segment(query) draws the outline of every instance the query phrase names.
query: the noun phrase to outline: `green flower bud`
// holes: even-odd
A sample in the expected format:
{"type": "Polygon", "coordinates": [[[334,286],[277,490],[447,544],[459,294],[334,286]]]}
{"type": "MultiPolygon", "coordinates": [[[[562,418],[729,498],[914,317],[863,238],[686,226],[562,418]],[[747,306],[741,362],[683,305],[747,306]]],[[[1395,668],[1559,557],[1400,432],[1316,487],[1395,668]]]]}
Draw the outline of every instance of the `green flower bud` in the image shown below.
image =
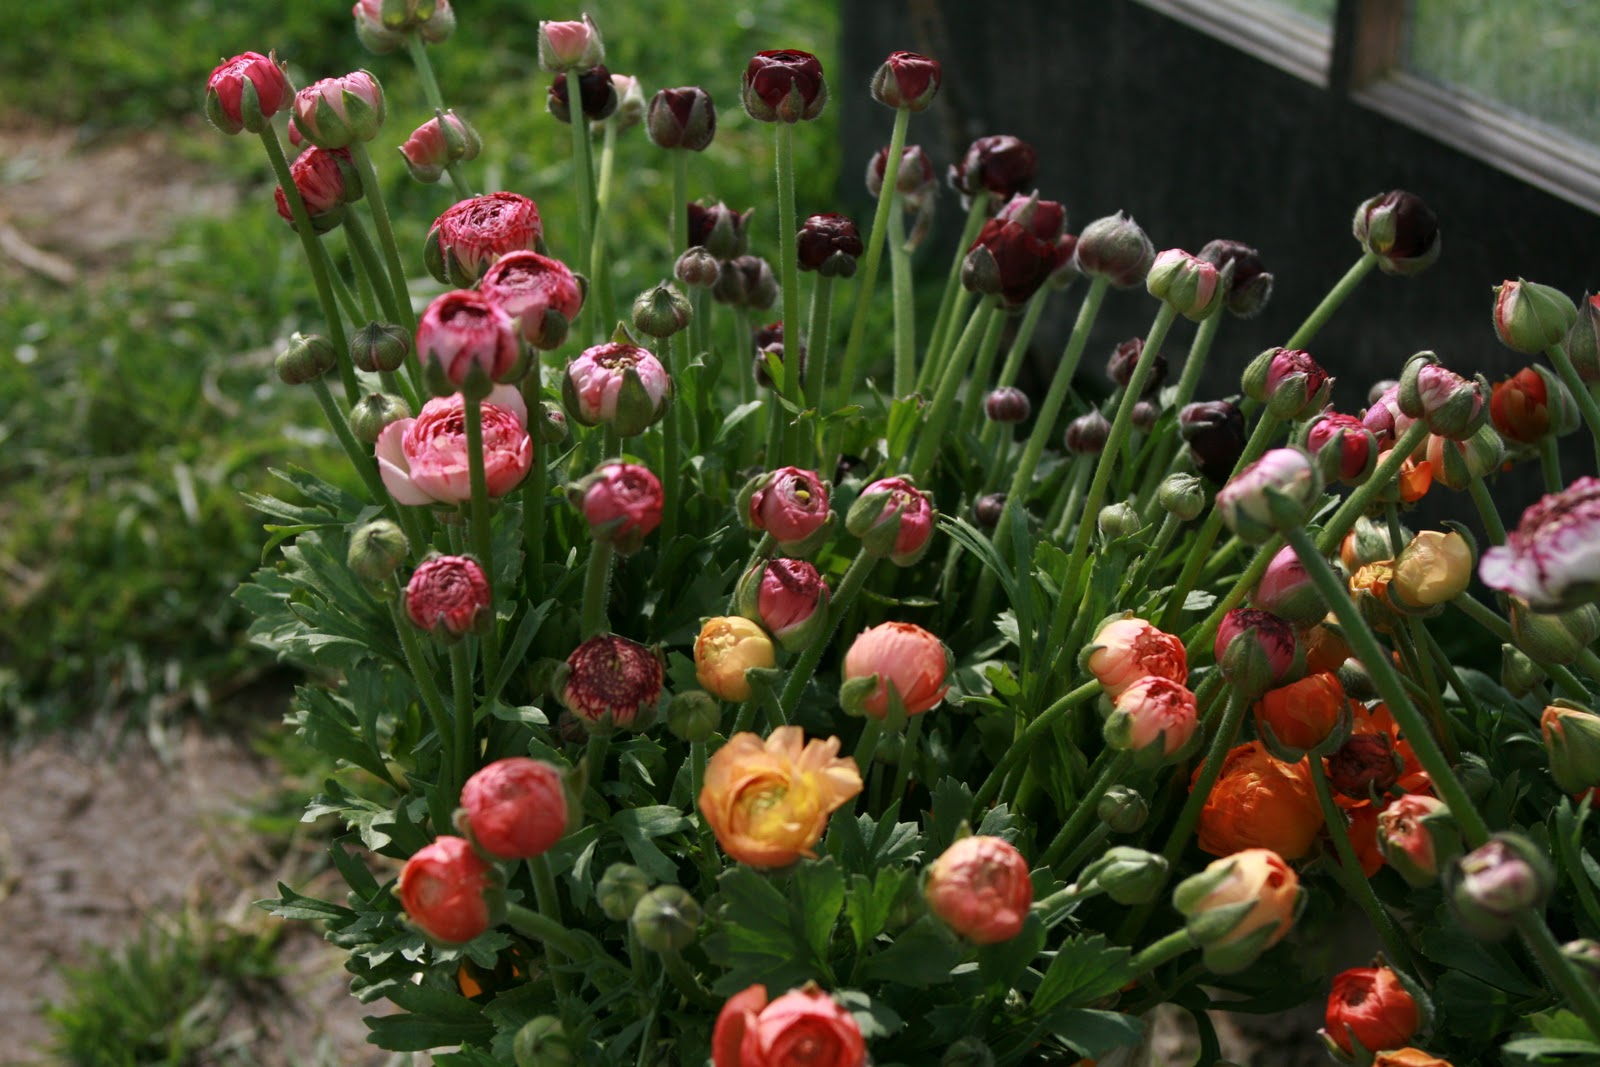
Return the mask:
{"type": "Polygon", "coordinates": [[[1527,355],[1540,354],[1547,348],[1562,342],[1578,319],[1578,309],[1567,296],[1554,288],[1520,280],[1507,281],[1496,287],[1493,320],[1497,334],[1508,347],[1527,355]]]}
{"type": "Polygon", "coordinates": [[[410,334],[399,326],[373,321],[353,332],[349,342],[349,351],[353,364],[357,369],[368,372],[391,372],[401,367],[412,346],[410,334]]]}
{"type": "Polygon", "coordinates": [[[331,342],[318,334],[304,334],[296,332],[291,337],[287,347],[276,359],[275,368],[281,380],[290,385],[304,384],[324,375],[337,366],[337,354],[331,342]]]}
{"type": "Polygon", "coordinates": [[[704,690],[694,689],[676,693],[668,705],[666,719],[668,730],[681,740],[692,742],[703,742],[713,736],[721,722],[721,708],[719,702],[704,690]]]}
{"type": "Polygon", "coordinates": [[[1540,663],[1570,665],[1600,636],[1600,609],[1590,603],[1560,614],[1546,614],[1533,611],[1524,600],[1512,596],[1510,618],[1513,640],[1519,649],[1540,663]]]}
{"type": "Polygon", "coordinates": [[[1600,717],[1588,710],[1562,700],[1545,708],[1541,718],[1541,730],[1553,777],[1560,789],[1572,794],[1578,794],[1600,784],[1600,717]]]}
{"type": "Polygon", "coordinates": [[[374,393],[368,395],[353,408],[348,420],[352,431],[357,438],[369,444],[375,443],[385,427],[398,420],[410,417],[410,410],[402,398],[392,394],[374,393]]]}
{"type": "Polygon", "coordinates": [[[1520,698],[1532,692],[1536,686],[1545,680],[1546,674],[1529,656],[1511,644],[1502,644],[1501,649],[1502,657],[1501,684],[1513,697],[1520,698]]]}
{"type": "Polygon", "coordinates": [[[517,1067],[569,1067],[578,1062],[576,1051],[565,1034],[562,1024],[558,1018],[546,1015],[533,1018],[519,1030],[514,1040],[513,1055],[517,1067]]]}
{"type": "Polygon", "coordinates": [[[1600,295],[1592,295],[1586,292],[1578,307],[1578,313],[1572,327],[1563,343],[1567,354],[1581,380],[1588,384],[1600,381],[1600,295]]]}
{"type": "Polygon", "coordinates": [[[603,912],[608,918],[619,921],[627,920],[632,916],[639,902],[650,891],[650,879],[641,869],[630,864],[614,863],[606,869],[596,887],[596,898],[603,912]]]}
{"type": "Polygon", "coordinates": [[[1103,794],[1097,806],[1097,816],[1115,833],[1133,833],[1142,828],[1148,817],[1148,805],[1140,793],[1129,787],[1115,784],[1103,794]]]}
{"type": "Polygon", "coordinates": [[[640,898],[629,920],[631,929],[642,945],[656,952],[678,951],[694,943],[704,916],[701,906],[687,890],[675,885],[662,885],[640,898]]]}
{"type": "Polygon", "coordinates": [[[672,285],[663,282],[639,295],[632,307],[632,320],[636,329],[658,339],[668,337],[679,332],[687,327],[692,316],[692,308],[687,298],[672,285]]]}
{"type": "Polygon", "coordinates": [[[1102,544],[1107,545],[1119,540],[1136,536],[1143,529],[1144,524],[1136,508],[1125,501],[1103,507],[1097,518],[1097,527],[1102,544]]]}
{"type": "Polygon", "coordinates": [[[1125,846],[1114,846],[1106,851],[1103,856],[1084,869],[1078,880],[1080,885],[1096,885],[1118,903],[1129,906],[1147,903],[1155,899],[1167,882],[1169,874],[1168,863],[1164,857],[1136,848],[1125,846]]]}
{"type": "Polygon", "coordinates": [[[376,584],[386,582],[407,556],[410,548],[406,536],[392,520],[377,519],[359,528],[351,537],[347,555],[347,563],[351,570],[366,581],[376,584]]]}

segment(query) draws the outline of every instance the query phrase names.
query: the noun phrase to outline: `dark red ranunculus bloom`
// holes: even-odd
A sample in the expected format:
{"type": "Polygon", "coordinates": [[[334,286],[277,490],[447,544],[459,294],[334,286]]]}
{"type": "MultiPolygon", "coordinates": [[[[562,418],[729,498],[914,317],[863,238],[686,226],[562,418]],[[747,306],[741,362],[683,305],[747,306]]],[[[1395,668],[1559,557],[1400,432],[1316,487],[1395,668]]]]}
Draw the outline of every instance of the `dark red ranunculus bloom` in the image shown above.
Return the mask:
{"type": "Polygon", "coordinates": [[[967,198],[984,189],[988,189],[999,203],[1028,187],[1033,180],[1037,165],[1036,152],[1030,144],[1012,135],[993,135],[977,139],[970,145],[961,163],[952,165],[949,174],[950,185],[967,198]]]}
{"type": "Polygon", "coordinates": [[[1054,239],[1044,240],[1019,222],[990,219],[985,225],[969,250],[962,269],[962,283],[970,290],[999,296],[1007,307],[1021,307],[1061,264],[1061,247],[1054,239]]]}
{"type": "Polygon", "coordinates": [[[890,107],[921,111],[928,106],[940,87],[942,71],[941,64],[930,57],[909,51],[897,51],[890,54],[873,77],[872,92],[875,99],[890,107]]]}
{"type": "Polygon", "coordinates": [[[817,270],[826,276],[845,275],[853,274],[855,261],[862,253],[864,246],[855,223],[844,215],[835,213],[813,214],[805,220],[797,235],[797,249],[798,263],[801,270],[817,270]]]}
{"type": "Polygon", "coordinates": [[[651,140],[659,147],[702,151],[712,142],[716,129],[716,109],[710,96],[702,87],[663,88],[653,96],[647,111],[646,126],[651,140]]]}
{"type": "Polygon", "coordinates": [[[816,118],[827,104],[827,88],[820,62],[814,54],[797,50],[772,50],[757,53],[748,64],[742,80],[742,98],[746,111],[758,121],[791,123],[816,118]]]}
{"type": "Polygon", "coordinates": [[[1386,733],[1359,733],[1352,736],[1328,759],[1327,766],[1329,780],[1335,791],[1348,798],[1362,800],[1369,798],[1369,792],[1383,794],[1398,781],[1402,768],[1401,760],[1396,756],[1390,736],[1386,733]]]}
{"type": "MultiPolygon", "coordinates": [[[[609,70],[601,64],[578,74],[580,104],[583,115],[592,122],[602,120],[614,113],[620,101],[609,70]]],[[[547,93],[547,110],[561,122],[570,123],[570,94],[567,75],[563,73],[555,76],[547,93]]]]}
{"type": "Polygon", "coordinates": [[[739,213],[720,201],[709,205],[691,201],[687,206],[688,242],[690,247],[702,246],[720,261],[733,260],[745,253],[748,240],[746,230],[754,209],[739,213]]]}

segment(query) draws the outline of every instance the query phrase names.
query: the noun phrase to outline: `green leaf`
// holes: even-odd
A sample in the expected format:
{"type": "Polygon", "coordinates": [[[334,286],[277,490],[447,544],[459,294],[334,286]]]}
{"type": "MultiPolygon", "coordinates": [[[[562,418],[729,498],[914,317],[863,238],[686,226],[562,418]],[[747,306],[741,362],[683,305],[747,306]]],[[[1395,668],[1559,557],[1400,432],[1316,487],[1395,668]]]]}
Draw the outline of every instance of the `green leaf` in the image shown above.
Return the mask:
{"type": "Polygon", "coordinates": [[[1144,1029],[1142,1020],[1120,1013],[1099,1010],[1071,1009],[1052,1014],[1049,1027],[1053,1034],[1083,1056],[1094,1059],[1102,1058],[1115,1049],[1137,1045],[1143,1038],[1144,1029]]]}
{"type": "Polygon", "coordinates": [[[905,1024],[899,1015],[881,1001],[875,1001],[861,990],[835,990],[833,994],[835,1000],[851,1014],[861,1031],[862,1037],[869,1043],[877,1039],[889,1037],[903,1028],[905,1024]]]}
{"type": "Polygon", "coordinates": [[[960,941],[940,921],[926,914],[899,934],[892,943],[877,953],[866,958],[858,968],[860,978],[865,981],[886,981],[915,988],[935,985],[951,980],[950,970],[961,960],[965,950],[960,941]]]}
{"type": "Polygon", "coordinates": [[[479,1006],[461,995],[445,990],[406,984],[398,984],[386,991],[389,999],[410,1014],[366,1017],[365,1021],[372,1032],[369,1039],[380,1047],[393,1051],[422,1051],[443,1046],[485,1043],[493,1036],[493,1025],[483,1014],[479,1006]]]}
{"type": "Polygon", "coordinates": [[[1080,1007],[1116,992],[1136,976],[1129,965],[1131,953],[1126,947],[1111,947],[1102,934],[1076,936],[1063,941],[1030,1003],[1033,1014],[1042,1015],[1057,1006],[1080,1007]]]}
{"type": "Polygon", "coordinates": [[[953,777],[945,777],[934,787],[928,833],[931,839],[931,851],[941,853],[953,843],[963,824],[967,823],[972,810],[973,796],[971,789],[962,781],[953,777]]]}
{"type": "Polygon", "coordinates": [[[914,874],[910,869],[902,867],[886,867],[876,872],[876,876],[870,879],[858,873],[851,876],[850,887],[845,899],[845,910],[859,953],[884,930],[897,900],[914,878],[914,874]]]}
{"type": "Polygon", "coordinates": [[[709,958],[727,970],[713,985],[713,992],[726,997],[758,981],[772,988],[787,988],[821,976],[809,963],[810,951],[800,932],[805,924],[793,914],[788,899],[763,875],[743,865],[727,869],[718,879],[718,892],[712,910],[716,929],[702,942],[709,958]]]}
{"type": "Polygon", "coordinates": [[[555,600],[546,600],[537,606],[529,609],[523,617],[513,638],[503,653],[504,658],[496,677],[484,697],[484,703],[491,703],[495,700],[514,674],[525,667],[524,658],[527,650],[554,604],[555,600]]]}
{"type": "Polygon", "coordinates": [[[713,450],[723,444],[727,439],[732,430],[763,407],[763,401],[752,401],[738,405],[725,416],[712,443],[713,450]]]}
{"type": "Polygon", "coordinates": [[[831,856],[817,861],[804,861],[795,869],[791,889],[791,899],[803,923],[804,937],[820,967],[827,968],[831,935],[845,897],[845,876],[831,856]]]}
{"type": "Polygon", "coordinates": [[[357,913],[351,909],[318,899],[305,896],[295,891],[283,882],[278,882],[280,897],[273,899],[256,900],[254,905],[267,911],[276,917],[293,920],[325,921],[342,925],[355,918],[357,913]]]}
{"type": "Polygon", "coordinates": [[[1420,935],[1420,946],[1424,955],[1435,962],[1478,979],[1490,985],[1518,996],[1532,997],[1540,994],[1540,988],[1523,976],[1509,952],[1503,947],[1486,943],[1464,935],[1459,927],[1447,918],[1448,912],[1442,908],[1436,914],[1436,922],[1425,927],[1420,935]]]}
{"type": "Polygon", "coordinates": [[[1600,1054],[1600,1044],[1591,1041],[1538,1037],[1528,1037],[1510,1041],[1503,1046],[1503,1051],[1534,1059],[1542,1059],[1549,1056],[1584,1056],[1585,1060],[1577,1061],[1564,1059],[1559,1062],[1577,1067],[1585,1063],[1593,1063],[1600,1054]]]}
{"type": "Polygon", "coordinates": [[[1047,932],[1043,922],[1037,914],[1030,913],[1018,935],[1001,942],[979,948],[978,957],[980,975],[991,990],[1004,991],[1014,988],[1047,940],[1047,932]]]}
{"type": "Polygon", "coordinates": [[[679,808],[663,805],[647,807],[623,809],[612,816],[608,824],[622,839],[635,863],[655,881],[677,883],[678,876],[676,864],[653,843],[652,839],[692,828],[693,824],[679,808]]]}
{"type": "Polygon", "coordinates": [[[305,532],[339,524],[333,523],[301,523],[292,525],[264,524],[263,528],[270,535],[264,544],[260,559],[264,563],[271,552],[284,541],[305,532]]]}

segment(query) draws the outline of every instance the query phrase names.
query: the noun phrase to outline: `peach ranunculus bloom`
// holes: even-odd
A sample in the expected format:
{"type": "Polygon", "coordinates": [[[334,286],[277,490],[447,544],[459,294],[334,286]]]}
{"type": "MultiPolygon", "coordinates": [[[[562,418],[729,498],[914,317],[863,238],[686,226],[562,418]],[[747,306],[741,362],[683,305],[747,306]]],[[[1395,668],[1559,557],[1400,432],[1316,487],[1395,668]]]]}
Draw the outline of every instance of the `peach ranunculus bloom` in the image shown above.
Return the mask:
{"type": "Polygon", "coordinates": [[[695,642],[693,655],[699,684],[719,699],[731,702],[743,702],[751,697],[752,689],[745,675],[746,670],[772,668],[776,662],[773,642],[759,624],[741,616],[722,616],[706,620],[695,642]]]}
{"type": "Polygon", "coordinates": [[[1202,808],[1198,828],[1198,844],[1204,852],[1226,857],[1245,849],[1268,848],[1290,861],[1308,856],[1325,822],[1304,761],[1290,765],[1273,757],[1258,740],[1233,747],[1223,762],[1222,770],[1202,808]]]}
{"type": "Polygon", "coordinates": [[[1008,940],[1021,932],[1034,898],[1027,861],[1016,848],[998,837],[978,835],[958,839],[929,867],[923,893],[930,910],[960,935],[979,945],[1008,940]]]}
{"type": "Polygon", "coordinates": [[[1188,919],[1191,931],[1203,926],[1207,914],[1241,904],[1251,904],[1249,909],[1220,934],[1204,937],[1205,964],[1217,973],[1232,973],[1249,965],[1261,952],[1282,940],[1293,924],[1301,895],[1298,877],[1281,856],[1269,849],[1253,848],[1241,850],[1212,863],[1202,872],[1183,882],[1174,892],[1173,905],[1188,919]]]}
{"type": "Polygon", "coordinates": [[[1185,650],[1181,640],[1160,630],[1146,620],[1135,618],[1115,619],[1100,628],[1089,648],[1084,665],[1102,685],[1107,695],[1114,698],[1143,677],[1156,676],[1186,685],[1188,672],[1185,650]]]}
{"type": "Polygon", "coordinates": [[[824,832],[830,814],[861,792],[863,781],[854,759],[838,757],[841,741],[836,737],[806,741],[799,726],[780,726],[765,740],[750,732],[736,734],[708,760],[698,806],[723,849],[734,860],[759,868],[782,868],[804,857],[815,858],[814,847],[824,832]]]}
{"type": "Polygon", "coordinates": [[[862,701],[862,710],[872,718],[883,719],[888,715],[889,698],[888,685],[893,685],[908,715],[915,715],[930,710],[943,700],[949,687],[950,660],[944,645],[934,634],[912,623],[886,622],[859,633],[842,661],[845,681],[877,675],[877,687],[862,701]]]}
{"type": "MultiPolygon", "coordinates": [[[[382,481],[396,502],[406,505],[457,504],[472,499],[462,394],[458,393],[428,401],[417,418],[401,419],[384,426],[374,448],[382,481]]],[[[485,478],[489,497],[504,496],[521,483],[531,468],[533,452],[527,426],[527,408],[515,386],[496,386],[481,404],[485,478]]]]}

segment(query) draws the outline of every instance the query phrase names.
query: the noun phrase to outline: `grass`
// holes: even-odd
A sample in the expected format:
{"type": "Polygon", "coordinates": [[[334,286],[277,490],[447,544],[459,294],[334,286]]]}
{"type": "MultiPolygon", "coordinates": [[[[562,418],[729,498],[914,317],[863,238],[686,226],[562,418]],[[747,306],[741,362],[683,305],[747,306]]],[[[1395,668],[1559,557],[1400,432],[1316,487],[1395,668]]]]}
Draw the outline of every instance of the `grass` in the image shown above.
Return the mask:
{"type": "MultiPolygon", "coordinates": [[[[447,187],[412,183],[391,151],[428,113],[408,60],[364,53],[351,30],[348,2],[291,5],[64,0],[19,11],[0,43],[0,96],[16,121],[75,126],[81,139],[113,139],[135,130],[162,129],[184,164],[200,163],[243,192],[238,209],[226,218],[184,221],[174,236],[72,292],[12,271],[0,302],[0,335],[17,339],[0,357],[0,486],[0,728],[13,735],[83,723],[111,711],[132,712],[131,721],[207,710],[218,695],[263,664],[241,641],[243,621],[228,595],[259,561],[266,534],[239,494],[267,486],[267,467],[297,464],[334,478],[347,476],[311,399],[277,381],[270,361],[292,331],[319,329],[319,315],[297,244],[270,207],[271,174],[253,137],[225,138],[197,119],[205,78],[220,55],[276,48],[297,84],[365,65],[387,85],[391,118],[373,149],[413,279],[421,278],[420,248],[428,223],[454,199],[447,187]]],[[[804,47],[836,66],[836,6],[767,0],[688,7],[665,0],[595,0],[585,4],[605,33],[611,68],[639,76],[647,93],[666,84],[704,84],[720,106],[718,139],[690,168],[690,196],[713,195],[741,208],[770,198],[772,131],[746,118],[737,101],[743,58],[762,48],[804,47]]],[[[430,50],[446,99],[485,133],[486,150],[468,172],[476,189],[513,188],[539,201],[553,253],[571,255],[570,133],[542,109],[547,79],[537,68],[535,16],[524,2],[475,0],[459,4],[460,28],[451,40],[430,50]]],[[[617,307],[592,312],[615,321],[636,293],[664,276],[668,182],[659,153],[635,127],[619,139],[612,227],[617,307]]],[[[838,167],[831,123],[799,130],[799,211],[829,210],[838,167]]],[[[775,254],[774,218],[757,218],[754,252],[775,254]]],[[[0,185],[26,175],[0,172],[0,185]]]]}

